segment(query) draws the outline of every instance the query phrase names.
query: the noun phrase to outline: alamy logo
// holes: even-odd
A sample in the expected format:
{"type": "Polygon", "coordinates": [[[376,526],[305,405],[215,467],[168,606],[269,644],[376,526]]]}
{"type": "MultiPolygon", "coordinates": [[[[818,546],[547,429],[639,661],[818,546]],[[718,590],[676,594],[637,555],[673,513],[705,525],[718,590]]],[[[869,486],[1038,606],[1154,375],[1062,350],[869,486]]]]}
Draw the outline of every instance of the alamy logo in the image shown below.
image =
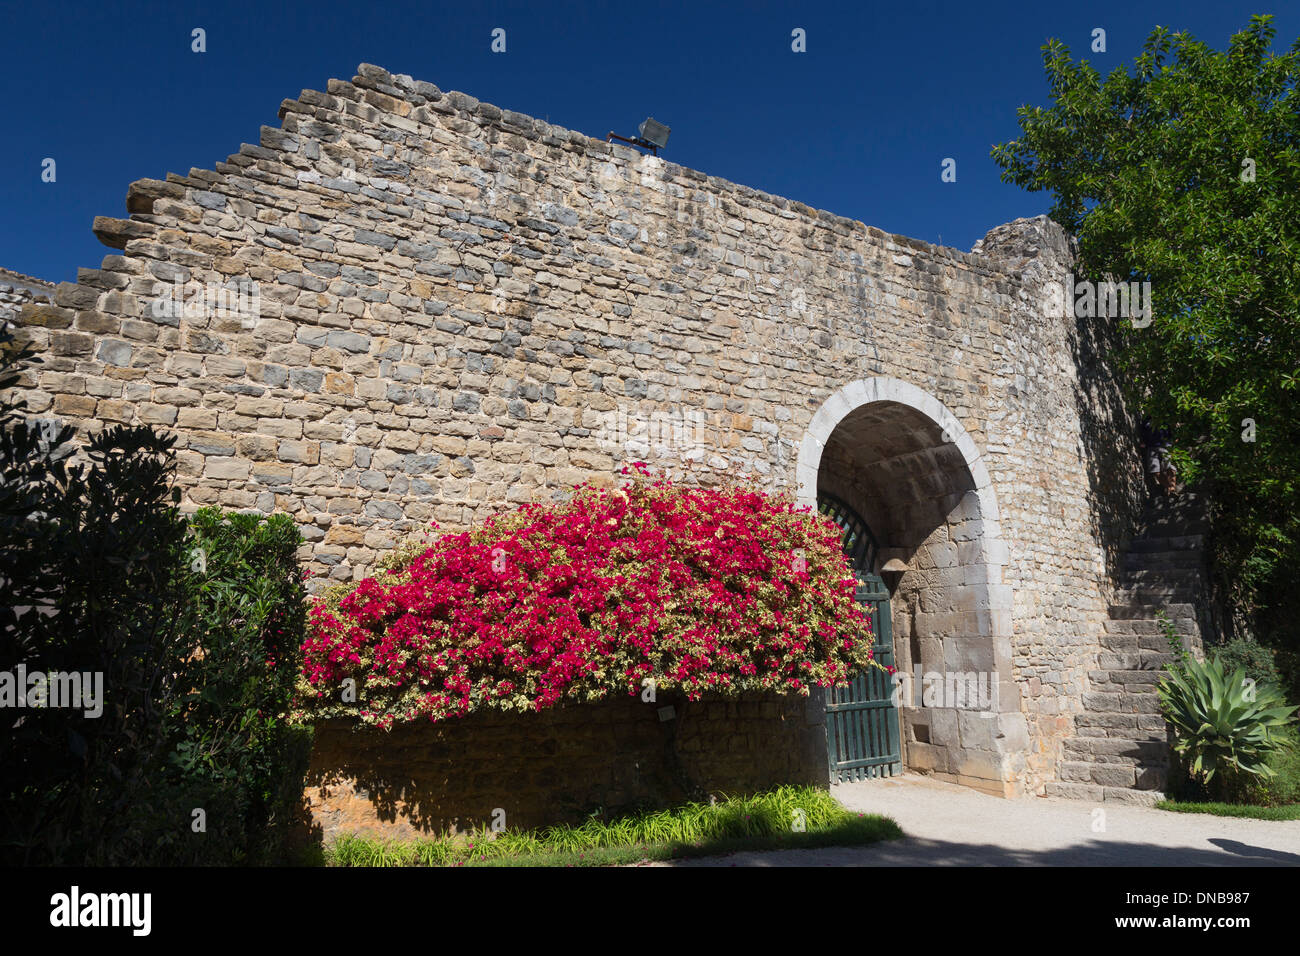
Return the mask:
{"type": "Polygon", "coordinates": [[[93,719],[100,717],[103,711],[103,672],[60,672],[28,671],[25,665],[21,664],[13,671],[0,672],[0,707],[83,709],[85,717],[93,719]]]}
{"type": "Polygon", "coordinates": [[[151,929],[151,893],[81,893],[78,886],[73,885],[68,893],[56,893],[51,898],[50,924],[54,927],[131,927],[134,936],[149,936],[151,929]]]}
{"type": "Polygon", "coordinates": [[[892,675],[893,691],[891,700],[894,706],[955,708],[979,711],[982,717],[992,717],[996,714],[998,693],[996,675],[985,672],[927,672],[918,664],[911,675],[899,670],[892,675]]]}
{"type": "Polygon", "coordinates": [[[1049,283],[1046,296],[1045,310],[1049,316],[1083,318],[1130,318],[1133,328],[1144,328],[1152,324],[1151,297],[1151,285],[1150,281],[1128,282],[1078,280],[1071,272],[1064,283],[1049,283]]]}
{"type": "Polygon", "coordinates": [[[601,414],[593,433],[602,446],[647,458],[672,452],[686,458],[711,452],[725,445],[713,416],[703,409],[679,408],[628,411],[624,406],[610,412],[601,414]]]}
{"type": "Polygon", "coordinates": [[[261,315],[260,286],[256,281],[240,279],[224,283],[181,282],[178,277],[170,283],[158,282],[154,283],[152,312],[155,318],[175,317],[188,319],[209,318],[240,318],[245,328],[250,328],[261,315]]]}

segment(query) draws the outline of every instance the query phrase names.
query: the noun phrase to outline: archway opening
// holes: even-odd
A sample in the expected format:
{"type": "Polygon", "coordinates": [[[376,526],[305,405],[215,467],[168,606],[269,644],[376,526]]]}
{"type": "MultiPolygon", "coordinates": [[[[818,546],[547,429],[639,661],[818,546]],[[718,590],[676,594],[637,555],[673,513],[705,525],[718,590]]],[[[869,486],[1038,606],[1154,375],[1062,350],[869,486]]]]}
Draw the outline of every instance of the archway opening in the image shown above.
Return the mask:
{"type": "Polygon", "coordinates": [[[969,436],[939,403],[910,386],[882,387],[878,378],[874,388],[833,396],[815,419],[801,459],[801,497],[839,498],[864,519],[878,542],[871,571],[886,578],[893,591],[890,602],[904,768],[1001,795],[1018,794],[1029,740],[1010,666],[1010,596],[1001,584],[1002,560],[995,502],[969,436]]]}

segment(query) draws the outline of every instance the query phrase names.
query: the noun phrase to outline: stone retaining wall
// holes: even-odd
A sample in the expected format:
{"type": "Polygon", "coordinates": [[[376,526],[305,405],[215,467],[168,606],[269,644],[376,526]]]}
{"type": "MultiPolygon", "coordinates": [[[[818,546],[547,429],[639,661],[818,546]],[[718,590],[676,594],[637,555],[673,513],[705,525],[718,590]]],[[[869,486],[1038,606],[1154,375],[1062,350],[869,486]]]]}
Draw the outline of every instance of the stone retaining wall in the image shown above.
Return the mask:
{"type": "Polygon", "coordinates": [[[446,722],[400,726],[388,732],[333,721],[317,728],[305,794],[313,822],[327,842],[341,833],[398,839],[491,823],[498,808],[510,828],[529,828],[564,822],[579,823],[595,810],[613,813],[670,806],[714,792],[749,793],[785,784],[827,785],[824,714],[813,699],[773,697],[672,701],[676,717],[660,721],[659,709],[670,702],[644,703],[636,696],[524,714],[485,712],[446,722]]]}

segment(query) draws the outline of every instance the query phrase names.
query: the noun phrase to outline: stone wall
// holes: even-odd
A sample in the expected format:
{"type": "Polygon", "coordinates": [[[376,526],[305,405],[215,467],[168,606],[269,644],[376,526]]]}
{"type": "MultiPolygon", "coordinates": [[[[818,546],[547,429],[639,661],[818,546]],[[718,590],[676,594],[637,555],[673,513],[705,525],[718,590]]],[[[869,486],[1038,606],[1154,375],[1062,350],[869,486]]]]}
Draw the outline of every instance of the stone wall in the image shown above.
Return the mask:
{"type": "Polygon", "coordinates": [[[52,301],[55,285],[51,283],[5,269],[0,268],[0,327],[6,327],[15,320],[22,306],[31,303],[48,303],[52,301]]]}
{"type": "Polygon", "coordinates": [[[1021,287],[1008,317],[1005,339],[995,347],[988,388],[998,398],[990,408],[984,455],[1002,506],[1001,526],[1010,557],[1002,579],[1012,594],[1013,660],[1031,738],[1026,765],[1036,793],[1054,777],[1062,745],[1080,712],[1095,649],[1105,633],[1123,555],[1142,509],[1143,494],[1134,420],[1124,406],[1120,385],[1105,358],[1117,329],[1111,321],[1083,318],[1053,319],[1024,295],[1054,282],[1075,261],[1075,243],[1053,224],[1027,230],[1014,223],[997,227],[973,247],[976,254],[993,255],[1019,275],[1021,287]]]}
{"type": "MultiPolygon", "coordinates": [[[[816,410],[847,383],[882,374],[921,388],[959,420],[1001,506],[999,555],[984,583],[1002,603],[970,612],[1002,627],[1010,699],[1030,737],[1019,765],[996,771],[992,787],[1041,793],[1077,713],[1084,662],[1094,653],[1139,477],[1128,424],[1098,357],[1106,330],[1045,312],[1046,284],[1064,275],[1073,254],[1062,230],[1042,217],[997,228],[970,254],[901,237],[363,64],[357,76],[281,104],[282,124],[213,168],[130,185],[126,219],[96,218],[95,234],[118,252],[56,291],[54,305],[27,306],[21,321],[47,361],[24,382],[30,412],[60,417],[87,432],[118,422],[142,422],[175,431],[185,507],[211,504],[294,514],[307,541],[303,555],[323,581],[357,580],[396,542],[435,521],[454,530],[514,503],[562,495],[578,481],[612,482],[624,461],[641,459],[706,482],[719,473],[751,476],[768,487],[794,490],[796,459],[816,410]]],[[[962,475],[947,474],[939,497],[962,491],[962,475]]]]}
{"type": "Polygon", "coordinates": [[[342,833],[399,839],[490,824],[499,807],[509,828],[583,822],[591,812],[621,813],[675,805],[713,793],[751,793],[784,784],[827,785],[824,714],[812,700],[796,697],[753,697],[647,702],[628,697],[525,714],[484,712],[451,721],[400,726],[388,732],[338,722],[317,727],[306,794],[313,824],[327,841],[342,833]],[[658,710],[672,703],[675,718],[662,721],[658,710]]]}

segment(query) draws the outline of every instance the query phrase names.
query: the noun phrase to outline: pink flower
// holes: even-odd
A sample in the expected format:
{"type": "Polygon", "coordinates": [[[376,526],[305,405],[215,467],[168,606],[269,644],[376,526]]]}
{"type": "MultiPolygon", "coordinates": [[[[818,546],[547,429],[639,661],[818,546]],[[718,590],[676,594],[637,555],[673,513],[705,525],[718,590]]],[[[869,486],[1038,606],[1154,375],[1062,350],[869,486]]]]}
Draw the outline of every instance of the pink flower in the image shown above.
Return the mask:
{"type": "Polygon", "coordinates": [[[783,498],[746,486],[707,489],[676,486],[639,465],[624,470],[633,477],[624,488],[607,491],[580,485],[570,502],[548,506],[534,504],[496,516],[475,532],[443,535],[405,567],[359,582],[334,606],[319,600],[311,608],[302,672],[321,702],[337,702],[343,680],[355,681],[363,719],[381,726],[422,718],[435,721],[463,715],[484,706],[541,709],[568,700],[597,699],[610,693],[641,694],[647,677],[696,699],[711,688],[808,693],[807,687],[840,684],[871,661],[869,618],[854,600],[835,525],[783,498]]]}

